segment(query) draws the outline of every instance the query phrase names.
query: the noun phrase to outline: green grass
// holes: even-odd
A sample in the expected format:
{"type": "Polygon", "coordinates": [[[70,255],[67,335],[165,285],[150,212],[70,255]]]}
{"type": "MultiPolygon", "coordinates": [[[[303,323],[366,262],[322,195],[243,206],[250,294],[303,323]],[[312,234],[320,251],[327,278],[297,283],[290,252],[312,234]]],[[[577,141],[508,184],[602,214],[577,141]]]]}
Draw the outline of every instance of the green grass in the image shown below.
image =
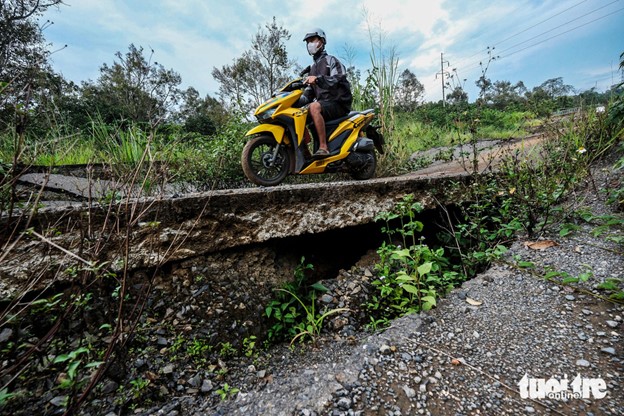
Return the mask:
{"type": "MultiPolygon", "coordinates": [[[[221,184],[245,182],[240,165],[240,156],[249,124],[241,120],[232,120],[214,136],[185,136],[174,126],[162,131],[147,132],[134,125],[122,128],[108,125],[97,119],[92,121],[91,128],[78,132],[70,132],[62,126],[42,137],[24,136],[22,145],[14,133],[0,133],[0,163],[13,163],[16,148],[20,147],[19,162],[26,165],[51,166],[99,163],[121,166],[121,170],[115,169],[115,173],[121,176],[136,168],[140,162],[144,166],[156,161],[166,168],[166,178],[150,178],[152,182],[163,180],[170,182],[188,182],[206,186],[217,183],[221,184]]],[[[530,112],[507,112],[490,109],[464,108],[444,108],[434,105],[424,105],[410,113],[396,113],[386,135],[386,154],[379,157],[377,176],[390,176],[405,173],[414,167],[408,162],[414,152],[466,143],[476,139],[503,139],[526,136],[538,121],[530,112]]],[[[321,175],[323,181],[338,177],[321,175]]],[[[149,175],[158,175],[153,170],[149,175]]]]}

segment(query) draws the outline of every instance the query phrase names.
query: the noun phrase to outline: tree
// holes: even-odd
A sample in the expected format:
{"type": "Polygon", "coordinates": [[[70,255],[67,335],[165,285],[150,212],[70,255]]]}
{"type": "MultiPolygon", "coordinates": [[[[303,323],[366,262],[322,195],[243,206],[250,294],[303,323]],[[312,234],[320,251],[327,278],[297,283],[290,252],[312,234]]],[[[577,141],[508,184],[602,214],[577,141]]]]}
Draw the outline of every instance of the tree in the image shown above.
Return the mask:
{"type": "Polygon", "coordinates": [[[410,111],[416,108],[422,100],[425,90],[423,85],[409,69],[405,69],[398,78],[398,84],[395,93],[395,102],[398,108],[405,111],[410,111]]]}
{"type": "Polygon", "coordinates": [[[468,95],[466,91],[461,87],[460,86],[456,86],[452,91],[451,93],[447,94],[446,98],[449,103],[454,105],[467,103],[468,101],[468,95]]]}
{"type": "Polygon", "coordinates": [[[126,121],[148,124],[154,126],[166,120],[172,115],[172,111],[181,98],[182,94],[178,87],[181,82],[181,76],[171,69],[167,70],[157,62],[151,62],[151,58],[154,53],[152,49],[149,59],[144,58],[143,47],[136,48],[132,43],[124,57],[119,51],[114,55],[119,59],[110,66],[103,64],[100,69],[100,76],[96,83],[87,82],[83,83],[82,96],[84,103],[90,111],[96,110],[105,122],[126,121]]]}
{"type": "Polygon", "coordinates": [[[50,87],[49,81],[53,81],[54,76],[48,62],[48,53],[42,31],[50,22],[41,27],[37,24],[37,20],[48,8],[62,4],[62,0],[0,0],[0,121],[5,127],[14,124],[18,132],[24,131],[30,119],[38,119],[37,114],[44,109],[40,104],[45,95],[43,91],[50,87]]]}
{"type": "Polygon", "coordinates": [[[544,82],[538,87],[542,90],[553,100],[559,97],[565,96],[569,94],[574,91],[574,87],[570,85],[564,84],[561,76],[557,78],[548,79],[544,82]]]}
{"type": "Polygon", "coordinates": [[[41,48],[43,40],[41,30],[37,24],[36,19],[50,7],[62,4],[62,0],[0,0],[0,74],[5,75],[5,71],[13,65],[27,62],[28,57],[26,52],[35,53],[35,58],[45,57],[41,48]]]}
{"type": "Polygon", "coordinates": [[[544,89],[540,87],[534,87],[532,91],[526,94],[528,106],[537,115],[542,117],[546,116],[550,116],[555,109],[555,103],[544,89]]]}
{"type": "Polygon", "coordinates": [[[474,84],[480,89],[479,97],[476,101],[477,103],[482,105],[491,102],[491,97],[490,93],[493,85],[492,81],[483,74],[474,84]]]}
{"type": "Polygon", "coordinates": [[[608,101],[608,93],[601,93],[597,91],[596,87],[591,87],[593,88],[579,92],[575,99],[575,105],[578,106],[593,105],[601,103],[606,104],[608,101]]]}
{"type": "Polygon", "coordinates": [[[246,114],[259,105],[275,91],[287,82],[290,77],[287,73],[288,69],[294,66],[294,61],[289,60],[285,45],[285,41],[289,40],[291,36],[287,30],[277,24],[274,16],[273,21],[265,26],[264,30],[260,27],[252,40],[251,50],[245,51],[241,57],[235,59],[232,65],[225,65],[221,69],[213,68],[212,75],[220,84],[219,95],[223,102],[234,110],[246,114]]]}
{"type": "Polygon", "coordinates": [[[184,94],[183,103],[177,116],[179,122],[183,124],[184,131],[188,133],[198,133],[204,135],[212,135],[227,122],[228,114],[219,101],[207,95],[203,100],[196,89],[189,87],[184,94]]]}
{"type": "Polygon", "coordinates": [[[520,81],[513,85],[508,81],[495,81],[492,86],[489,93],[489,99],[493,107],[497,109],[502,110],[512,107],[517,107],[525,102],[524,94],[526,94],[527,90],[522,81],[520,81]]]}
{"type": "Polygon", "coordinates": [[[547,80],[540,85],[533,88],[531,92],[526,93],[528,105],[534,112],[540,116],[549,116],[558,107],[567,107],[572,105],[573,101],[567,94],[574,92],[574,88],[570,85],[564,84],[562,78],[558,77],[547,80]]]}

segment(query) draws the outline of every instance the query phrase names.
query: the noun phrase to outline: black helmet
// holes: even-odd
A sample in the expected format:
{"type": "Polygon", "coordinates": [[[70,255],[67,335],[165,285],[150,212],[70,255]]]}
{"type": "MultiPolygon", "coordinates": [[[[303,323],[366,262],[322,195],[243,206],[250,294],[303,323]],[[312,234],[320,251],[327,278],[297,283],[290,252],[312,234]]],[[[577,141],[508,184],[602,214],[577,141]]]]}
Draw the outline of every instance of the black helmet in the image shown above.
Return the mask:
{"type": "Polygon", "coordinates": [[[306,40],[310,38],[316,36],[320,37],[323,41],[324,44],[327,44],[325,32],[321,29],[319,28],[315,28],[306,33],[305,38],[304,36],[303,41],[308,41],[306,40]]]}

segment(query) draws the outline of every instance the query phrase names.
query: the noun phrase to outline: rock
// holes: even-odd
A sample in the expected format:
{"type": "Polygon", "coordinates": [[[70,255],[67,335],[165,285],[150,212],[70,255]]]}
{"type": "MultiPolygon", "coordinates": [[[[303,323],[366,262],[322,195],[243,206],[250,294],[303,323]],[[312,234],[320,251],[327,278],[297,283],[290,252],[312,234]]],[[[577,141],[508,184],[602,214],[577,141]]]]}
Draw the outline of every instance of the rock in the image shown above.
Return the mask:
{"type": "Polygon", "coordinates": [[[51,404],[57,407],[63,407],[67,404],[68,396],[57,396],[53,398],[50,401],[51,404]]]}
{"type": "Polygon", "coordinates": [[[102,393],[105,394],[110,394],[114,392],[118,389],[119,385],[119,384],[114,381],[110,380],[103,384],[102,389],[102,393]]]}
{"type": "Polygon", "coordinates": [[[211,391],[213,390],[213,386],[212,382],[208,379],[204,379],[201,386],[201,391],[202,393],[206,393],[211,391]]]}
{"type": "Polygon", "coordinates": [[[338,408],[342,410],[348,410],[351,408],[352,404],[352,402],[350,398],[346,397],[343,397],[339,399],[337,403],[338,408]]]}
{"type": "Polygon", "coordinates": [[[166,346],[168,345],[168,341],[167,338],[163,337],[158,337],[157,341],[157,345],[162,346],[166,346]]]}
{"type": "Polygon", "coordinates": [[[618,322],[613,320],[607,320],[606,323],[610,328],[616,328],[618,326],[618,322]]]}
{"type": "Polygon", "coordinates": [[[321,302],[326,304],[330,304],[332,303],[334,299],[332,295],[325,293],[327,294],[323,294],[320,299],[321,302]]]}
{"type": "Polygon", "coordinates": [[[391,347],[386,344],[385,344],[380,347],[379,352],[383,355],[389,355],[393,352],[391,347]]]}
{"type": "Polygon", "coordinates": [[[590,365],[589,361],[588,361],[584,359],[580,359],[576,361],[576,365],[578,366],[585,367],[589,367],[590,365]]]}
{"type": "Polygon", "coordinates": [[[416,396],[416,391],[410,387],[406,385],[405,384],[402,388],[408,398],[410,399],[416,396]]]}
{"type": "Polygon", "coordinates": [[[195,388],[199,387],[199,386],[201,382],[201,376],[198,374],[195,375],[188,380],[188,384],[191,386],[195,388]]]}
{"type": "Polygon", "coordinates": [[[0,334],[0,342],[5,342],[9,340],[13,334],[13,330],[10,328],[4,328],[0,334]]]}
{"type": "Polygon", "coordinates": [[[566,294],[565,299],[569,301],[574,301],[575,299],[576,298],[572,295],[567,295],[566,294]]]}
{"type": "Polygon", "coordinates": [[[611,355],[616,355],[616,352],[614,348],[612,347],[604,347],[606,348],[601,348],[601,352],[611,355]]]}

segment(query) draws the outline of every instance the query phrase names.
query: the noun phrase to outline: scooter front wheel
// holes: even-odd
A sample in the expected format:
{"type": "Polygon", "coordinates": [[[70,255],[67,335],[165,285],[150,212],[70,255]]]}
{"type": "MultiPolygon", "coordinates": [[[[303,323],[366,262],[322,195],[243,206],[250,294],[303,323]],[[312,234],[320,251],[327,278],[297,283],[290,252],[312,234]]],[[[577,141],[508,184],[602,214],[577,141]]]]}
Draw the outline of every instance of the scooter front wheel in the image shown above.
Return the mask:
{"type": "Polygon", "coordinates": [[[253,138],[246,143],[243,150],[241,160],[243,171],[245,175],[252,183],[263,186],[274,186],[280,184],[288,174],[290,163],[290,156],[286,148],[277,143],[273,137],[265,135],[261,135],[253,138]]]}

